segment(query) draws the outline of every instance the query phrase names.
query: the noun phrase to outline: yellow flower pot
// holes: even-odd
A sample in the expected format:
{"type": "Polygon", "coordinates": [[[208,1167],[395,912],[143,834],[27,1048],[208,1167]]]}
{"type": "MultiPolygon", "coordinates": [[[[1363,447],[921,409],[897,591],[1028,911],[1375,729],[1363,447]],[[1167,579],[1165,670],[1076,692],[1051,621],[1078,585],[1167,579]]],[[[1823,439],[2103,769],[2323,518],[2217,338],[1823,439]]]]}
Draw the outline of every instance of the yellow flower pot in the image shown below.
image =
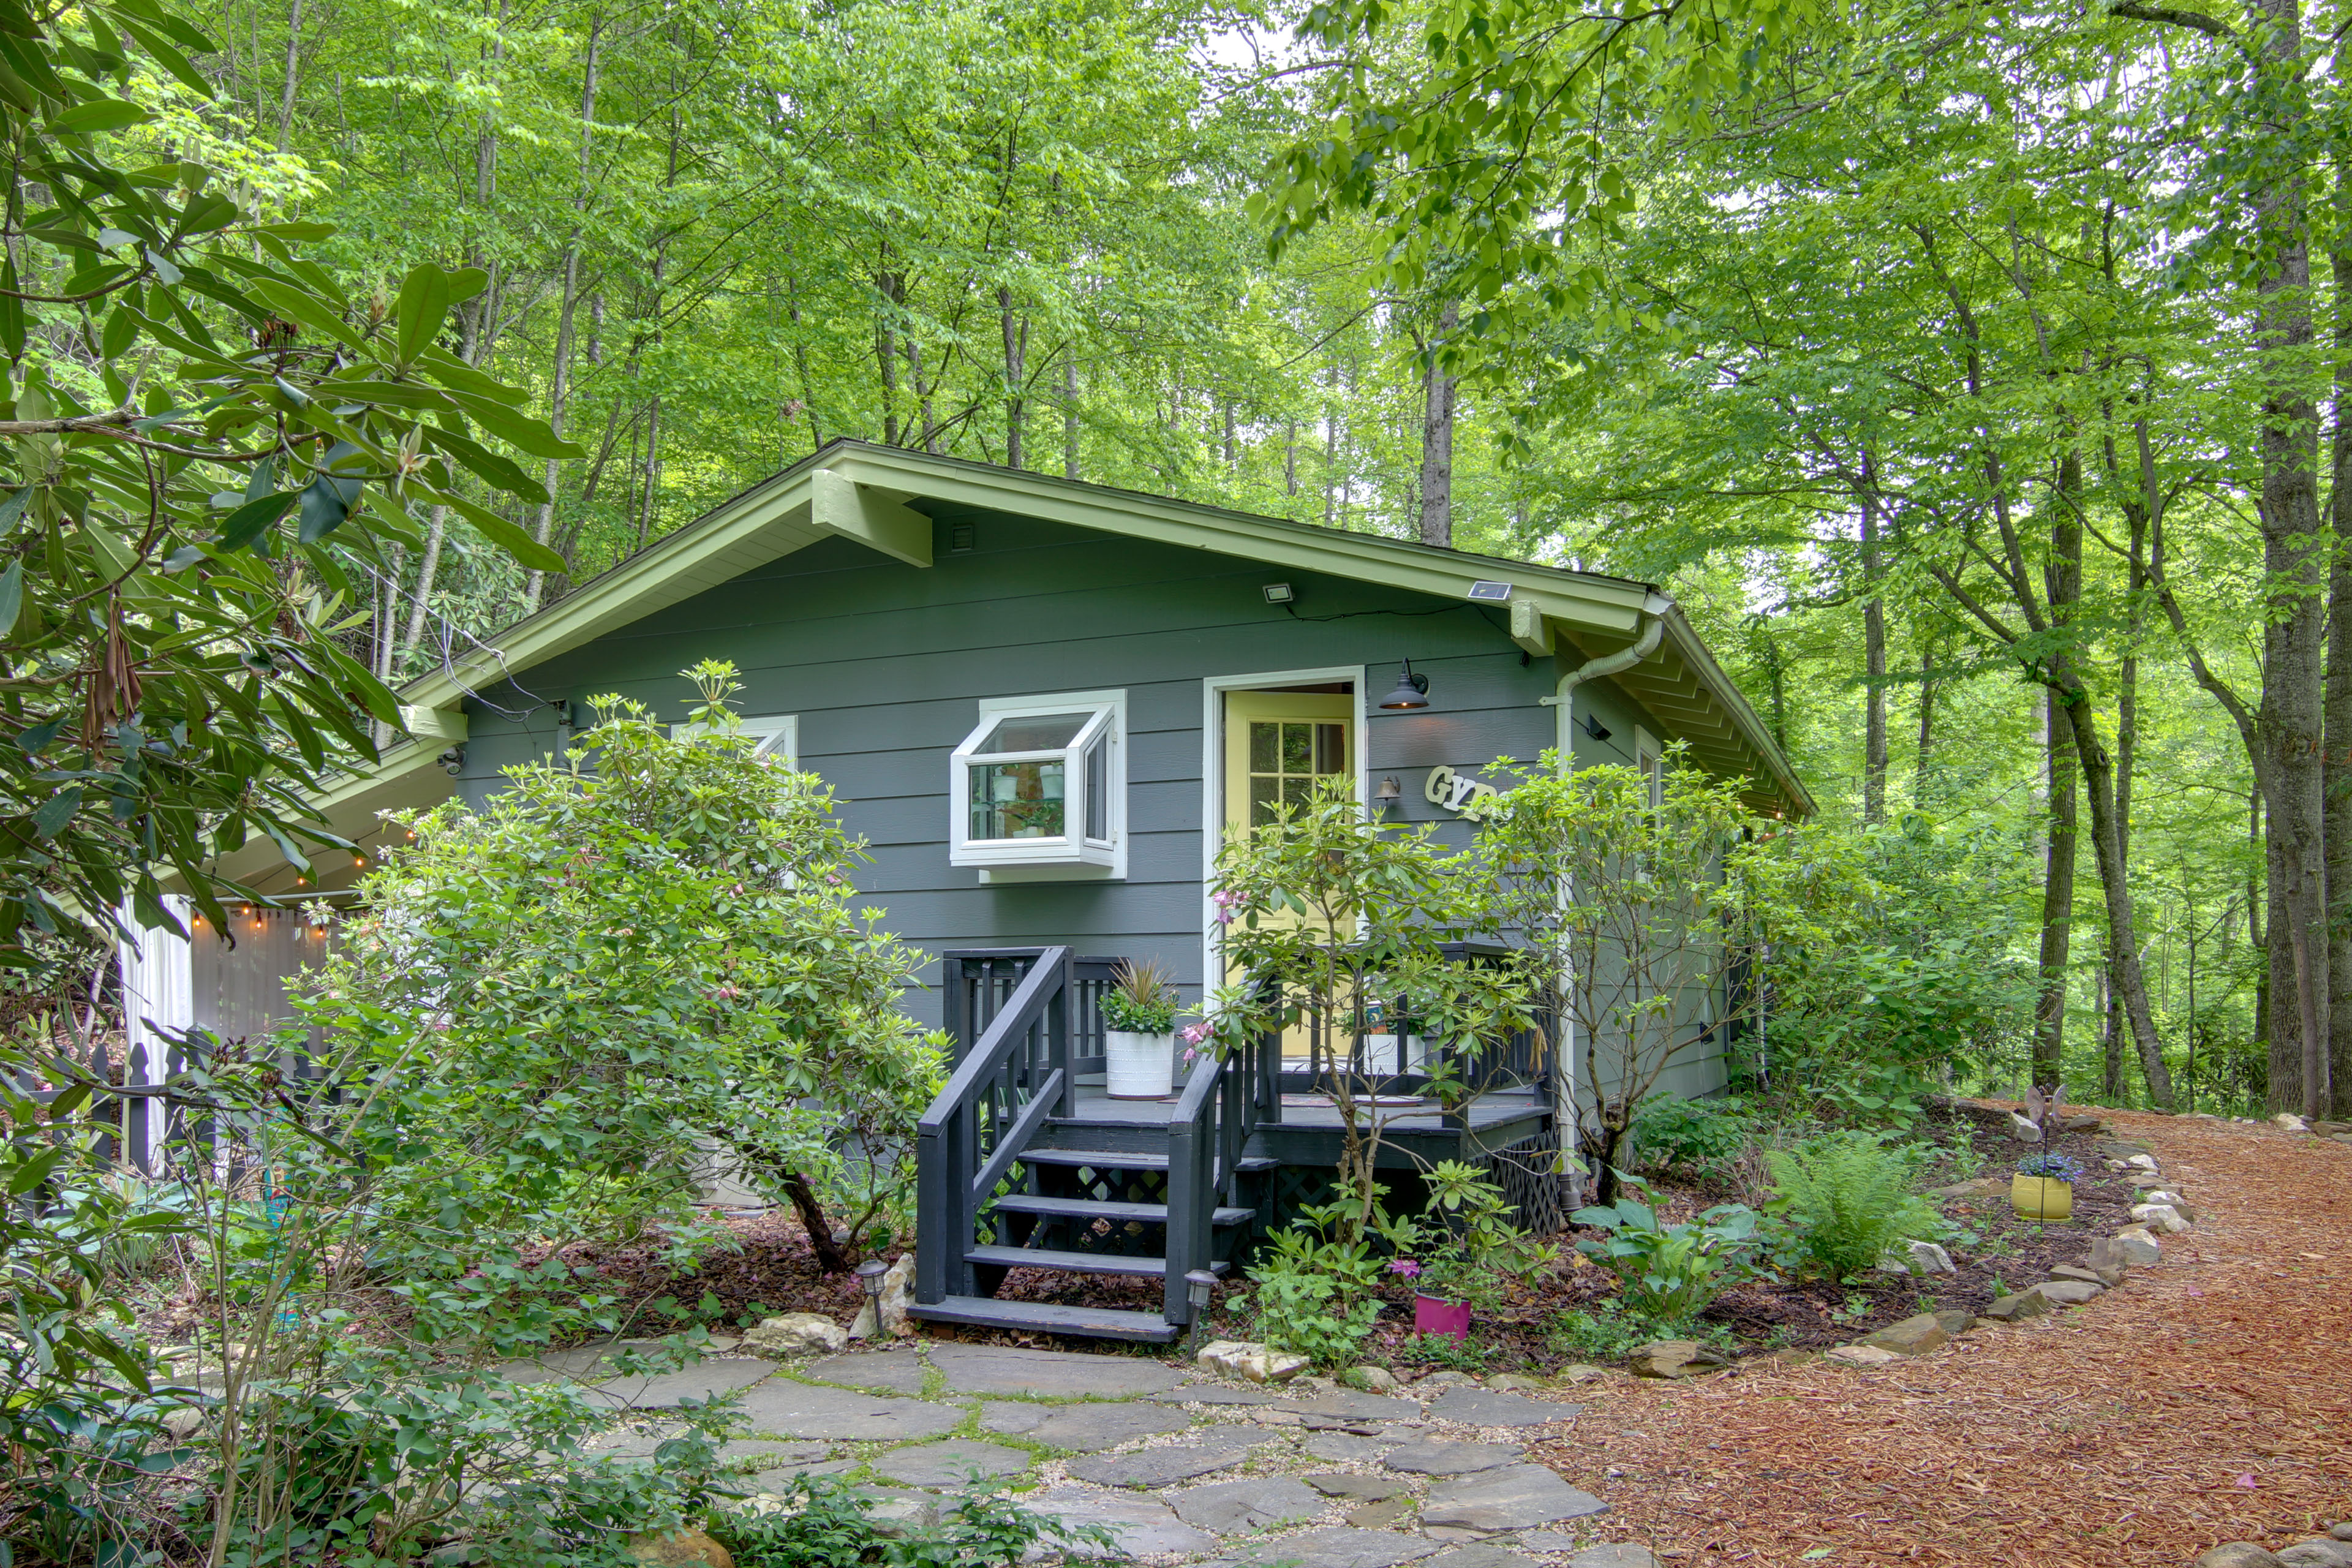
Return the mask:
{"type": "Polygon", "coordinates": [[[2072,1185],[2063,1180],[2019,1174],[2013,1177],[2011,1194],[2014,1210],[2021,1217],[2047,1221],[2062,1221],[2072,1217],[2072,1185]]]}

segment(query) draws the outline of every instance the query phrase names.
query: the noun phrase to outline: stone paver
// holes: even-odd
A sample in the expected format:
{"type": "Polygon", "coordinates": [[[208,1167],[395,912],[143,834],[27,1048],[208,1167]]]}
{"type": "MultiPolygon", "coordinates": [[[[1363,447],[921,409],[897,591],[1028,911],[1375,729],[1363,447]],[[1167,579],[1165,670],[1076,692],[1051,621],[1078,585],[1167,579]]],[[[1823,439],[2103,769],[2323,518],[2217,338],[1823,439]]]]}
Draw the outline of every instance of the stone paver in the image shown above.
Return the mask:
{"type": "Polygon", "coordinates": [[[1220,1534],[1253,1533],[1284,1523],[1313,1519],[1327,1507],[1323,1499],[1292,1477],[1275,1477],[1207,1485],[1174,1494],[1169,1499],[1183,1522],[1220,1534]]]}
{"type": "Polygon", "coordinates": [[[749,1478],[744,1484],[752,1493],[782,1493],[793,1479],[803,1476],[845,1475],[856,1469],[858,1463],[855,1458],[819,1462],[786,1464],[761,1469],[749,1478]]]}
{"type": "Polygon", "coordinates": [[[831,1451],[829,1445],[820,1442],[784,1443],[760,1439],[735,1439],[719,1446],[715,1452],[720,1465],[738,1468],[749,1465],[761,1468],[816,1463],[825,1458],[831,1451]]]}
{"type": "Polygon", "coordinates": [[[1188,1429],[1192,1417],[1181,1410],[1146,1405],[1099,1405],[1049,1407],[1042,1419],[1013,1427],[994,1426],[989,1408],[983,1408],[982,1425],[990,1430],[1003,1431],[1069,1452],[1094,1453],[1141,1437],[1188,1429]]]}
{"type": "Polygon", "coordinates": [[[892,1451],[873,1460],[871,1468],[878,1475],[911,1486],[931,1489],[958,1489],[966,1486],[973,1470],[992,1479],[1017,1473],[1028,1468],[1033,1458],[1024,1450],[968,1439],[957,1439],[892,1451]]]}
{"type": "Polygon", "coordinates": [[[1476,1542],[1452,1548],[1429,1561],[1429,1568],[1538,1568],[1536,1560],[1527,1555],[1490,1542],[1476,1542]]]}
{"type": "Polygon", "coordinates": [[[1161,1389],[1155,1394],[1146,1394],[1146,1398],[1166,1405],[1191,1404],[1197,1405],[1268,1405],[1283,1396],[1266,1394],[1265,1389],[1238,1389],[1228,1383],[1189,1383],[1179,1389],[1161,1389]]]}
{"type": "Polygon", "coordinates": [[[1013,1394],[1090,1398],[1128,1398],[1175,1389],[1184,1375],[1175,1369],[1139,1358],[1076,1352],[1027,1351],[1003,1347],[939,1342],[929,1347],[931,1363],[944,1373],[948,1393],[959,1394],[1013,1394]]]}
{"type": "Polygon", "coordinates": [[[602,1401],[631,1408],[646,1409],[674,1408],[684,1399],[702,1401],[757,1384],[772,1373],[772,1363],[754,1360],[707,1362],[697,1366],[646,1376],[618,1376],[590,1385],[586,1392],[602,1401]]]}
{"type": "Polygon", "coordinates": [[[1659,1559],[1646,1547],[1631,1543],[1608,1543],[1587,1548],[1570,1557],[1568,1568],[1660,1568],[1659,1559]]]}
{"type": "Polygon", "coordinates": [[[1583,1405],[1532,1400],[1514,1393],[1458,1386],[1449,1388],[1428,1407],[1429,1418],[1483,1427],[1529,1426],[1567,1419],[1581,1413],[1583,1405]]]}
{"type": "Polygon", "coordinates": [[[1423,1524],[1487,1531],[1520,1530],[1605,1511],[1605,1502],[1570,1486],[1552,1470],[1537,1465],[1519,1465],[1442,1481],[1433,1487],[1423,1508],[1423,1524]]]}
{"type": "Polygon", "coordinates": [[[740,1407],[750,1430],[756,1435],[843,1440],[913,1440],[944,1435],[962,1423],[965,1412],[948,1406],[908,1398],[884,1398],[842,1389],[775,1379],[752,1388],[743,1395],[740,1407]]]}
{"type": "Polygon", "coordinates": [[[1344,1522],[1353,1527],[1370,1530],[1381,1529],[1408,1521],[1414,1511],[1409,1497],[1395,1497],[1366,1503],[1352,1509],[1344,1515],[1344,1522]]]}
{"type": "Polygon", "coordinates": [[[888,1488],[862,1488],[858,1489],[868,1500],[865,1517],[884,1535],[900,1535],[936,1524],[940,1511],[940,1500],[929,1492],[888,1488]]]}
{"type": "Polygon", "coordinates": [[[913,1395],[922,1393],[927,1371],[919,1351],[909,1348],[851,1353],[825,1358],[810,1365],[803,1375],[815,1380],[881,1393],[913,1395]]]}
{"type": "Polygon", "coordinates": [[[1101,1485],[1131,1488],[1160,1488],[1242,1464],[1255,1446],[1276,1439],[1277,1434],[1231,1428],[1212,1431],[1200,1446],[1173,1446],[1147,1448],[1126,1454],[1079,1458],[1067,1465],[1067,1473],[1076,1479],[1101,1485]]]}
{"type": "Polygon", "coordinates": [[[1517,1463],[1523,1451],[1519,1446],[1425,1440],[1392,1449],[1382,1461],[1391,1468],[1403,1472],[1448,1477],[1499,1468],[1517,1463]]]}
{"type": "Polygon", "coordinates": [[[1282,1399],[1277,1408],[1297,1414],[1352,1421],[1416,1421],[1422,1419],[1422,1407],[1413,1400],[1381,1396],[1350,1390],[1332,1389],[1320,1391],[1309,1396],[1282,1399]]]}
{"type": "Polygon", "coordinates": [[[1308,1486],[1328,1497],[1352,1499],[1361,1501],[1376,1501],[1411,1493],[1412,1484],[1399,1478],[1351,1472],[1328,1472],[1305,1475],[1299,1478],[1308,1486]]]}
{"type": "Polygon", "coordinates": [[[1335,1434],[1320,1434],[1307,1439],[1302,1446],[1303,1452],[1314,1458],[1334,1463],[1361,1462],[1376,1459],[1394,1444],[1394,1439],[1376,1436],[1361,1436],[1335,1434]]]}
{"type": "Polygon", "coordinates": [[[1296,1564],[1297,1568],[1389,1568],[1431,1556],[1441,1549],[1438,1543],[1421,1537],[1396,1532],[1337,1527],[1281,1538],[1253,1546],[1235,1560],[1253,1568],[1274,1568],[1282,1564],[1296,1564]]]}
{"type": "Polygon", "coordinates": [[[1128,1493],[1107,1492],[1082,1487],[1062,1487],[1022,1499],[1023,1506],[1034,1512],[1058,1519],[1072,1525],[1098,1524],[1111,1531],[1120,1550],[1131,1556],[1200,1552],[1217,1545],[1213,1535],[1184,1524],[1166,1503],[1128,1493]]]}

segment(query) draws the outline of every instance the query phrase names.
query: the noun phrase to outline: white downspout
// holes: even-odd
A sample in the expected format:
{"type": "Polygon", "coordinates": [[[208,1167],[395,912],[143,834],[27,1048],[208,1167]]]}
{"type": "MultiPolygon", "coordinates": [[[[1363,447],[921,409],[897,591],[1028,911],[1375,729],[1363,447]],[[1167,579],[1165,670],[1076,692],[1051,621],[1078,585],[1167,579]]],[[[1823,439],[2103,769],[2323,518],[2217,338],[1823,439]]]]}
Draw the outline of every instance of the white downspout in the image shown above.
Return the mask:
{"type": "MultiPolygon", "coordinates": [[[[1674,602],[1663,595],[1652,594],[1642,607],[1643,627],[1633,643],[1615,652],[1593,658],[1560,677],[1555,695],[1539,700],[1543,705],[1556,708],[1556,748],[1563,775],[1574,772],[1574,691],[1590,679],[1618,675],[1635,667],[1656,651],[1664,637],[1664,615],[1674,607],[1674,602]]],[[[1575,1179],[1565,1163],[1581,1118],[1577,1103],[1575,1022],[1572,1014],[1559,1020],[1560,1061],[1554,1123],[1559,1128],[1563,1158],[1559,1173],[1564,1187],[1575,1179]]],[[[1563,902],[1572,895],[1565,887],[1560,890],[1563,902]]]]}

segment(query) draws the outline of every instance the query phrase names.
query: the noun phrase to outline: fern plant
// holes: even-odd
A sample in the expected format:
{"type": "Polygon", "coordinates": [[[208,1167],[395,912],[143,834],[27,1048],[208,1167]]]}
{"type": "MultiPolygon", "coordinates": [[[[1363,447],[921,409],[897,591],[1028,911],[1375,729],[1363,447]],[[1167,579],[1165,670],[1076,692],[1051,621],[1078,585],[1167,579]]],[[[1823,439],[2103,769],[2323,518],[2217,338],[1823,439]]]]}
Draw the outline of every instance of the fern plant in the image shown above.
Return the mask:
{"type": "Polygon", "coordinates": [[[1778,1201],[1771,1207],[1791,1222],[1796,1252],[1822,1272],[1838,1279],[1871,1268],[1885,1252],[1907,1241],[1930,1237],[1941,1228],[1940,1215],[1933,1205],[1913,1193],[1914,1161],[1910,1152],[1887,1146],[1879,1133],[1850,1131],[1822,1135],[1789,1150],[1766,1155],[1778,1201]]]}

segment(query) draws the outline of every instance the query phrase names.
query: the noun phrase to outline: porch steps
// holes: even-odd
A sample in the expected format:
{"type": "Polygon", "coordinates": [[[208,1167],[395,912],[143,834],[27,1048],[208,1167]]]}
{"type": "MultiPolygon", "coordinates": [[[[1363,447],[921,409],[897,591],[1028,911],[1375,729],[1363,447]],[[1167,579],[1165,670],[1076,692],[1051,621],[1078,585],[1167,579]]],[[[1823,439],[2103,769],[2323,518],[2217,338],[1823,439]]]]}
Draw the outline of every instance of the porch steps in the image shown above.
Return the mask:
{"type": "MultiPolygon", "coordinates": [[[[1136,1171],[1167,1171],[1169,1160],[1168,1154],[1106,1149],[1070,1149],[1033,1145],[1023,1152],[1019,1158],[1024,1164],[1090,1169],[1098,1172],[1117,1170],[1136,1171]]],[[[1271,1157],[1253,1156],[1241,1159],[1234,1164],[1237,1172],[1253,1173],[1276,1168],[1281,1162],[1271,1157]]]]}
{"type": "MultiPolygon", "coordinates": [[[[1041,1268],[1069,1272],[1157,1278],[1166,1277],[1166,1258],[1032,1247],[982,1245],[971,1247],[965,1254],[966,1261],[978,1265],[1041,1268]]],[[[1223,1276],[1231,1267],[1222,1260],[1211,1263],[1212,1271],[1223,1276]]]]}
{"type": "Polygon", "coordinates": [[[1020,1331],[1043,1331],[1163,1344],[1174,1342],[1185,1331],[1184,1327],[1168,1322],[1160,1313],[1072,1306],[967,1296],[950,1296],[936,1303],[911,1303],[908,1315],[920,1320],[1020,1331]]]}
{"type": "MultiPolygon", "coordinates": [[[[1103,1220],[1116,1223],[1165,1224],[1169,1218],[1167,1205],[1016,1194],[997,1197],[992,1203],[995,1211],[1086,1220],[1103,1220]]],[[[1213,1224],[1219,1226],[1246,1225],[1255,1220],[1256,1211],[1245,1207],[1217,1207],[1213,1212],[1213,1224]]]]}

